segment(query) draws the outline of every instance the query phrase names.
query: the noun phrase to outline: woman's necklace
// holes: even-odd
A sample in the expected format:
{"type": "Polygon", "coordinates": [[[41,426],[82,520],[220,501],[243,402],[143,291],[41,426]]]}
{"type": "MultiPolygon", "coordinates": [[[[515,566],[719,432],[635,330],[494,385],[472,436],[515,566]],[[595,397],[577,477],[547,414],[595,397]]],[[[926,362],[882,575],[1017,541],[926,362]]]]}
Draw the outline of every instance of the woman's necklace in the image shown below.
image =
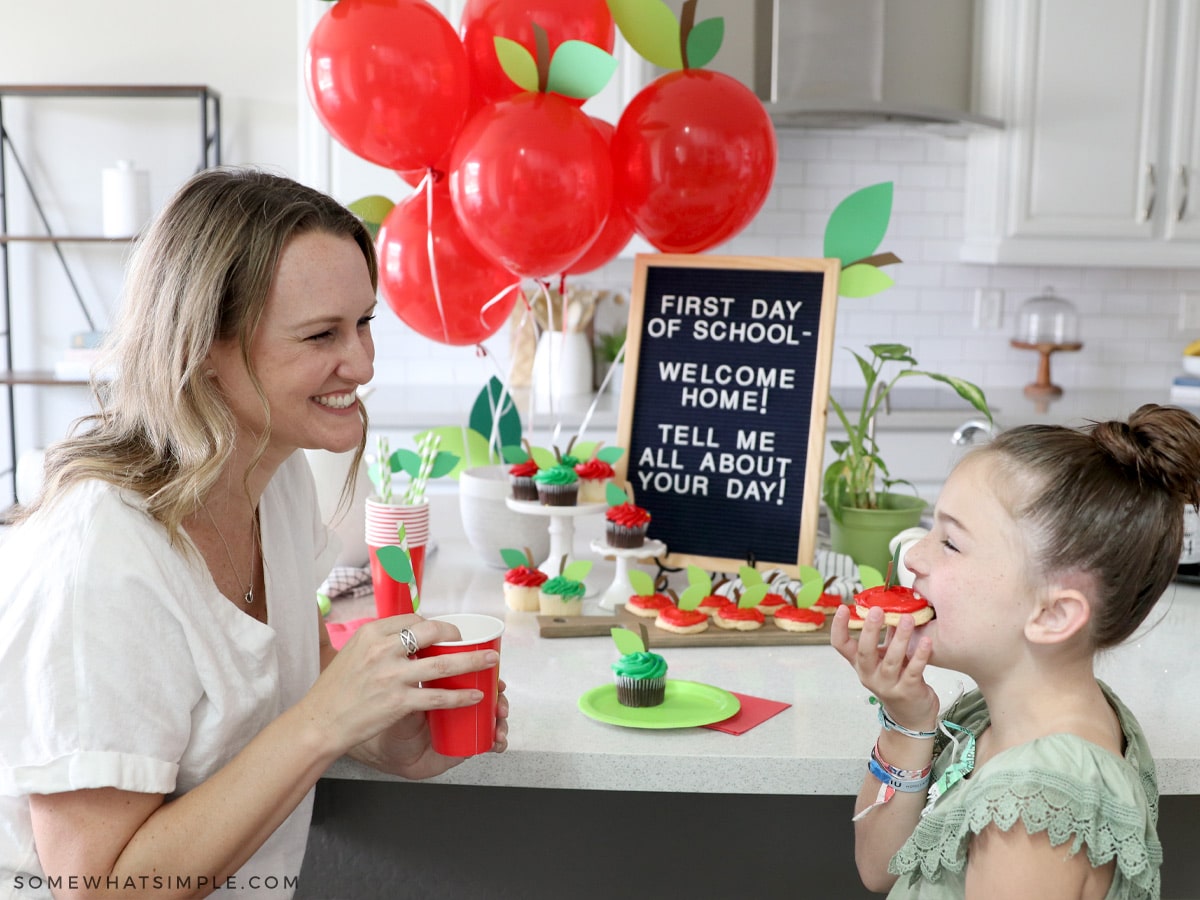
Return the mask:
{"type": "MultiPolygon", "coordinates": [[[[258,513],[256,508],[252,524],[253,536],[251,563],[251,571],[248,580],[248,586],[242,598],[246,605],[253,604],[254,600],[255,551],[260,545],[258,513]]],[[[236,567],[229,547],[210,510],[205,504],[205,510],[224,548],[231,566],[231,571],[236,579],[237,575],[236,567]]]]}

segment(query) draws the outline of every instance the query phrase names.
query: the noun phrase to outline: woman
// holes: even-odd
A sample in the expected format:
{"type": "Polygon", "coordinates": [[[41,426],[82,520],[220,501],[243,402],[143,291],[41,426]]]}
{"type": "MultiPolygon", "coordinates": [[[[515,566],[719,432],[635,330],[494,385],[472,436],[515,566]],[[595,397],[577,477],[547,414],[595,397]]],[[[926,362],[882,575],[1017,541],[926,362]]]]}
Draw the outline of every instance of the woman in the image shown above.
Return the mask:
{"type": "Polygon", "coordinates": [[[880,733],[856,807],[856,860],[865,885],[894,897],[1085,898],[1089,900],[1158,897],[1162,851],[1156,832],[1158,798],[1153,758],[1135,715],[1094,674],[1095,655],[1131,637],[1169,586],[1179,560],[1184,506],[1200,504],[1200,421],[1184,410],[1148,404],[1125,421],[1102,422],[1084,430],[1034,425],[1011,429],[965,458],[952,472],[936,505],[932,530],[904,556],[917,590],[936,609],[936,618],[917,629],[908,614],[883,644],[883,610],[872,608],[859,638],[848,634],[848,611],[837,611],[831,641],[880,702],[880,733]],[[929,664],[962,671],[978,684],[943,715],[923,672],[929,664]]]}
{"type": "MultiPolygon", "coordinates": [[[[267,884],[294,883],[304,852],[314,784],[332,761],[345,754],[410,779],[436,775],[459,763],[431,750],[424,711],[478,703],[480,692],[419,689],[420,680],[495,666],[491,651],[412,660],[410,649],[459,637],[453,626],[408,615],[370,623],[335,653],[317,611],[314,592],[337,554],[318,515],[315,490],[301,447],[343,452],[366,445],[366,416],[355,390],[372,378],[376,258],[362,222],[329,198],[287,179],[252,170],[202,171],[180,190],[138,244],[110,349],[114,378],[99,391],[99,410],[82,430],[48,451],[44,492],[0,546],[0,624],[8,641],[0,650],[0,683],[6,707],[0,757],[0,876],[22,896],[81,896],[97,893],[195,896],[220,887],[254,893],[267,884]]],[[[501,721],[494,752],[506,748],[507,725],[501,721]]]]}

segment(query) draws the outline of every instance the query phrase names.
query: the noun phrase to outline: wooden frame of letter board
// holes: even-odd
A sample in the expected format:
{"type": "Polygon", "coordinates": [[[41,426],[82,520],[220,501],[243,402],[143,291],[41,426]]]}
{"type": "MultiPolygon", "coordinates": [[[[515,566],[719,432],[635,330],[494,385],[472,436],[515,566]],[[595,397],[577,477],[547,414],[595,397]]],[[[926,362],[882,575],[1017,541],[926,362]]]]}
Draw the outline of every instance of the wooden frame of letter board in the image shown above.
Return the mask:
{"type": "MultiPolygon", "coordinates": [[[[636,487],[628,472],[637,466],[636,455],[642,448],[632,445],[635,410],[638,402],[639,366],[642,358],[647,282],[650,268],[746,270],[747,292],[752,291],[755,272],[815,272],[823,274],[818,332],[816,340],[807,447],[789,447],[797,464],[803,451],[804,479],[795,559],[774,560],[755,557],[756,564],[782,568],[795,577],[801,564],[812,565],[815,550],[822,477],[822,469],[838,291],[839,259],[816,259],[676,254],[640,254],[636,255],[624,360],[624,369],[618,425],[618,444],[627,450],[615,466],[617,482],[628,486],[637,501],[636,487]]],[[[660,562],[668,568],[694,564],[709,571],[734,572],[748,560],[731,556],[697,555],[684,546],[671,546],[670,535],[655,534],[653,517],[649,536],[667,542],[668,553],[660,562]]],[[[730,528],[752,527],[752,523],[723,523],[730,528]]],[[[754,359],[753,344],[747,344],[746,360],[754,359]]],[[[747,303],[754,294],[748,293],[744,299],[747,303]]]]}

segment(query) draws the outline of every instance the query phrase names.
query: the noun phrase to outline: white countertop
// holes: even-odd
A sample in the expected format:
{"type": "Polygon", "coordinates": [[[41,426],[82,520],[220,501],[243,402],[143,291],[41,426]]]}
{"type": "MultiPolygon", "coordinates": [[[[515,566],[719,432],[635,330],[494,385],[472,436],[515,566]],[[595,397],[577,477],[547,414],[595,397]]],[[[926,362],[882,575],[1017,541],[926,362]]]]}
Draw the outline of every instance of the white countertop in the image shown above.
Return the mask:
{"type": "MultiPolygon", "coordinates": [[[[828,646],[673,648],[665,651],[670,677],[712,684],[728,690],[790,703],[791,707],[739,737],[707,729],[642,730],[594,722],[577,709],[577,700],[586,690],[610,682],[617,652],[610,638],[540,638],[535,614],[508,611],[502,596],[503,571],[483,565],[463,538],[456,494],[433,494],[432,533],[439,549],[427,559],[422,612],[429,615],[461,611],[487,612],[505,619],[501,667],[511,705],[509,750],[474,758],[434,780],[438,783],[514,787],[817,795],[857,794],[868,751],[879,729],[874,711],[849,665],[828,646]]],[[[1139,716],[1158,764],[1162,794],[1200,794],[1200,721],[1191,706],[1198,673],[1194,637],[1200,633],[1200,587],[1171,587],[1135,640],[1103,657],[1098,672],[1139,716]]],[[[401,781],[346,759],[336,762],[325,777],[401,781]]],[[[332,619],[349,620],[373,614],[373,600],[335,601],[332,619]]],[[[582,559],[602,526],[601,519],[578,521],[574,547],[582,559]]],[[[938,668],[929,679],[945,700],[953,697],[961,676],[938,668]]],[[[595,570],[605,585],[613,563],[597,559],[595,570]]],[[[602,614],[595,597],[585,600],[584,614],[602,614]]]]}

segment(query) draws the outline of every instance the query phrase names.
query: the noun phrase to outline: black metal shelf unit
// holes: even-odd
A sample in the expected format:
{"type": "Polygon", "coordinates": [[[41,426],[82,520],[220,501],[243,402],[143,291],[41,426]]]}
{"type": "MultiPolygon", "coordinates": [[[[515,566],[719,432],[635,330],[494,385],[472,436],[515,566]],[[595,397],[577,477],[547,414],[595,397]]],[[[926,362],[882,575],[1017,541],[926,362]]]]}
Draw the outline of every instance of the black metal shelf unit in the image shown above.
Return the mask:
{"type": "Polygon", "coordinates": [[[0,297],[3,358],[0,362],[0,383],[7,395],[8,467],[0,471],[0,477],[9,475],[14,503],[17,495],[17,471],[18,446],[16,422],[15,389],[19,386],[39,387],[87,384],[85,379],[58,377],[54,371],[13,370],[12,287],[10,275],[10,245],[16,243],[41,243],[50,245],[71,288],[76,302],[89,326],[95,331],[95,324],[60,246],[66,243],[122,243],[134,239],[70,234],[54,234],[22,158],[5,123],[5,98],[116,98],[190,100],[198,104],[198,163],[195,171],[221,164],[221,114],[219,93],[206,85],[0,85],[0,297]],[[45,233],[39,234],[9,234],[10,165],[26,188],[33,212],[45,233]]]}

